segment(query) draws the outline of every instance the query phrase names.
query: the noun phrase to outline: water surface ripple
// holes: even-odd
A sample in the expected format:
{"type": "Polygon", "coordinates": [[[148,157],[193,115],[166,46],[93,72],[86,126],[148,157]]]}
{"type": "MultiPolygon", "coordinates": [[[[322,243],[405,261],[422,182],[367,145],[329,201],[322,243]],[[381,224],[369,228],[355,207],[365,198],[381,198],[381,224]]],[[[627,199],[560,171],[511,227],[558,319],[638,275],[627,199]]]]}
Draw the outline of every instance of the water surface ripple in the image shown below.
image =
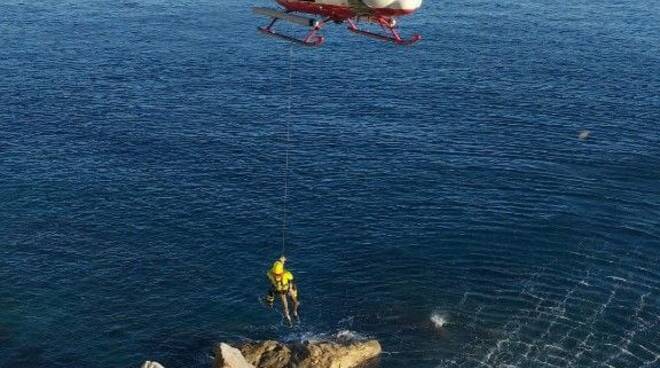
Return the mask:
{"type": "Polygon", "coordinates": [[[293,90],[288,90],[288,45],[257,37],[248,3],[235,0],[5,1],[0,11],[0,367],[135,367],[145,360],[157,360],[169,367],[207,367],[214,342],[269,338],[294,339],[324,336],[345,329],[380,339],[385,350],[381,367],[660,367],[660,95],[660,9],[657,1],[505,1],[427,2],[420,13],[402,22],[405,32],[419,31],[426,39],[413,48],[394,47],[349,35],[338,26],[327,30],[328,45],[319,50],[293,49],[293,90]],[[303,324],[292,331],[281,326],[279,314],[262,309],[256,299],[265,291],[264,271],[280,251],[285,125],[289,92],[292,96],[288,257],[301,288],[303,324]],[[583,129],[592,132],[588,140],[577,139],[583,129]]]}

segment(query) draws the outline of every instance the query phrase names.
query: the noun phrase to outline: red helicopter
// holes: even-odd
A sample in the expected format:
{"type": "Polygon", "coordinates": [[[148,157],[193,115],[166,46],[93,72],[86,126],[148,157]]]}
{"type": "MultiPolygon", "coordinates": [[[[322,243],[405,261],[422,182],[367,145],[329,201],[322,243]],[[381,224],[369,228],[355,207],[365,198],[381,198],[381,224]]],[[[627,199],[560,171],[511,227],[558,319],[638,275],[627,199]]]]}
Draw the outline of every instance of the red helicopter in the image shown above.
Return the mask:
{"type": "Polygon", "coordinates": [[[264,34],[299,43],[306,46],[319,46],[325,41],[324,37],[317,34],[325,24],[329,22],[342,23],[346,22],[349,31],[381,40],[392,42],[399,45],[411,45],[423,39],[417,33],[409,39],[403,39],[397,30],[396,17],[408,15],[416,11],[422,5],[422,0],[275,0],[285,9],[274,9],[254,6],[253,11],[257,14],[270,17],[271,21],[267,26],[257,28],[264,34]],[[307,27],[308,33],[302,40],[294,37],[276,32],[272,27],[280,20],[307,27]],[[386,33],[376,33],[360,29],[357,24],[361,22],[365,22],[379,25],[386,33]],[[320,20],[296,14],[297,13],[310,14],[322,18],[320,20]]]}

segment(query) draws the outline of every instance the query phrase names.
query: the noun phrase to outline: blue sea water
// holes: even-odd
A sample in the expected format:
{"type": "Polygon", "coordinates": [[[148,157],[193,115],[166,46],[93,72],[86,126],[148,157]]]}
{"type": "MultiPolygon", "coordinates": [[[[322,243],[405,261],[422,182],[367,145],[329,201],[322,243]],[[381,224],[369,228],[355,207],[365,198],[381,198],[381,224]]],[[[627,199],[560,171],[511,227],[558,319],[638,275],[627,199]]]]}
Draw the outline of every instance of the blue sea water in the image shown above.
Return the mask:
{"type": "Polygon", "coordinates": [[[249,7],[270,2],[142,0],[34,1],[3,0],[0,6],[0,367],[137,367],[144,360],[157,360],[169,367],[208,367],[214,342],[272,338],[287,339],[317,338],[344,330],[379,339],[384,349],[380,367],[660,367],[660,2],[648,0],[488,1],[426,2],[419,13],[401,21],[404,34],[421,33],[426,40],[406,49],[347,34],[341,27],[327,27],[323,49],[302,49],[256,35],[255,26],[265,22],[250,13],[249,7]],[[302,325],[292,330],[282,326],[280,314],[263,308],[257,301],[266,289],[264,271],[280,253],[287,122],[291,125],[287,257],[301,289],[302,325]],[[589,130],[588,139],[578,139],[579,132],[589,130]]]}

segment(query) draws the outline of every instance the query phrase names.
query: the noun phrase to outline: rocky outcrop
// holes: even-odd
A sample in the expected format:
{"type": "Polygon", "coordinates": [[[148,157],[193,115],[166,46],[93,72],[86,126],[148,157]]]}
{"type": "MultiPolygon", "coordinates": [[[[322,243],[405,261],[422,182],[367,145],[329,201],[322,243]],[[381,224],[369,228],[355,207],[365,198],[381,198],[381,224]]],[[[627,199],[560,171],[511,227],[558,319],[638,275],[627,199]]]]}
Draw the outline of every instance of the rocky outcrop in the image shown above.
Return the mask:
{"type": "Polygon", "coordinates": [[[222,342],[216,349],[216,368],[256,368],[248,362],[242,354],[241,351],[228,345],[222,342]]]}
{"type": "Polygon", "coordinates": [[[262,342],[249,343],[240,347],[241,352],[248,362],[249,362],[257,368],[261,368],[265,367],[272,368],[285,368],[291,366],[292,351],[287,345],[274,341],[264,341],[262,342]]]}
{"type": "MultiPolygon", "coordinates": [[[[261,368],[354,368],[363,367],[374,362],[379,356],[381,352],[380,344],[375,340],[368,340],[364,341],[312,342],[285,344],[274,341],[253,342],[242,345],[239,349],[250,367],[261,368]]],[[[216,361],[215,368],[244,368],[245,366],[226,365],[227,355],[230,350],[223,348],[227,344],[221,344],[216,347],[216,361]]]]}

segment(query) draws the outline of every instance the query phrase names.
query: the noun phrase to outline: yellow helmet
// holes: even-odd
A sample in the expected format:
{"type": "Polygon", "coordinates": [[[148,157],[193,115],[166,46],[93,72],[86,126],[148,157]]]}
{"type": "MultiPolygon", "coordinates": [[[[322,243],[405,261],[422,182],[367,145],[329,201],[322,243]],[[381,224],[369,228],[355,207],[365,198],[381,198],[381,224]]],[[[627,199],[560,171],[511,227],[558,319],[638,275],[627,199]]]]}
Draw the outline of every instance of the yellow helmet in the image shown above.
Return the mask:
{"type": "Polygon", "coordinates": [[[284,264],[280,261],[276,261],[273,265],[272,269],[272,273],[278,275],[280,275],[284,273],[284,264]]]}

